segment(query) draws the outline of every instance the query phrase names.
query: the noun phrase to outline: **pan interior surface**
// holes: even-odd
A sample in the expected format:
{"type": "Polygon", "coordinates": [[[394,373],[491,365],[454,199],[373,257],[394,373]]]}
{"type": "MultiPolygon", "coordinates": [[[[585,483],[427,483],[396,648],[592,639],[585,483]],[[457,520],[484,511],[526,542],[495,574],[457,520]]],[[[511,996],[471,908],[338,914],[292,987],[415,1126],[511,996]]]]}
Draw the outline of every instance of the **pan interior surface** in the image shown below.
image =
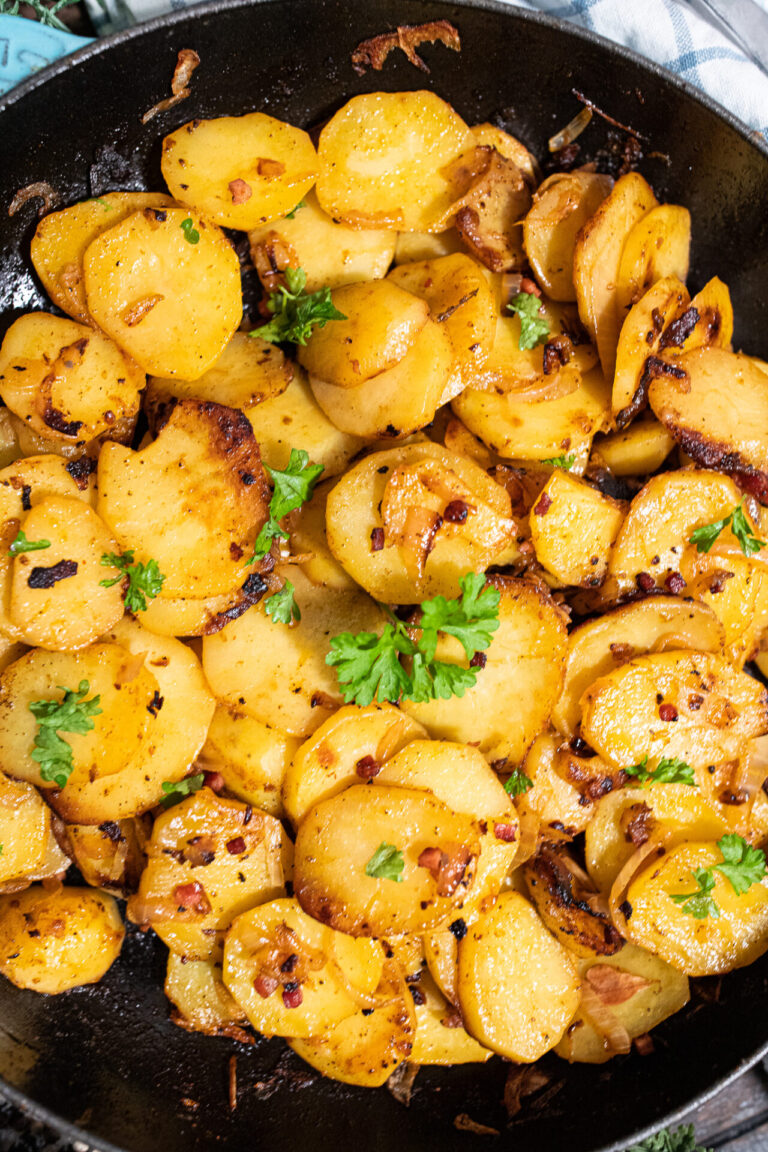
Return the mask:
{"type": "MultiPolygon", "coordinates": [[[[548,138],[579,111],[575,88],[639,134],[645,157],[640,167],[660,198],[689,207],[693,225],[692,290],[717,274],[730,286],[736,318],[735,346],[768,359],[768,328],[764,319],[768,282],[768,151],[718,112],[658,71],[585,35],[497,4],[470,6],[409,0],[273,0],[259,4],[235,1],[176,14],[87,49],[1,104],[0,168],[6,205],[17,189],[35,181],[48,181],[67,203],[113,190],[162,189],[159,162],[161,137],[193,117],[236,115],[257,109],[306,127],[319,123],[356,92],[430,88],[452,103],[468,123],[491,120],[512,131],[545,163],[548,138]],[[418,72],[396,52],[381,72],[355,76],[349,55],[360,40],[392,27],[439,18],[451,20],[461,32],[462,53],[424,47],[431,74],[418,72]],[[202,58],[187,101],[141,126],[140,115],[170,92],[170,78],[180,48],[194,48],[202,58]]],[[[569,1066],[552,1055],[540,1063],[549,1080],[510,1122],[501,1102],[508,1067],[498,1057],[487,1065],[421,1070],[407,1111],[388,1094],[322,1081],[279,1041],[258,1040],[252,1047],[185,1032],[171,1023],[162,989],[166,952],[158,940],[131,929],[121,957],[100,985],[50,999],[0,983],[0,1075],[34,1106],[90,1133],[96,1147],[134,1152],[245,1152],[256,1147],[303,1152],[334,1152],[353,1138],[372,1152],[487,1149],[489,1137],[456,1131],[453,1120],[460,1112],[501,1132],[500,1145],[521,1152],[591,1152],[630,1145],[640,1132],[683,1109],[758,1058],[768,1046],[768,957],[722,980],[695,981],[691,1007],[654,1031],[655,1053],[619,1058],[604,1066],[569,1066]],[[228,1099],[229,1061],[237,1056],[238,1106],[232,1113],[228,1099]]],[[[3,332],[20,313],[50,306],[29,265],[29,242],[36,223],[34,202],[11,218],[0,212],[0,323],[3,332]]],[[[585,159],[621,146],[608,126],[595,119],[582,140],[585,159]]]]}

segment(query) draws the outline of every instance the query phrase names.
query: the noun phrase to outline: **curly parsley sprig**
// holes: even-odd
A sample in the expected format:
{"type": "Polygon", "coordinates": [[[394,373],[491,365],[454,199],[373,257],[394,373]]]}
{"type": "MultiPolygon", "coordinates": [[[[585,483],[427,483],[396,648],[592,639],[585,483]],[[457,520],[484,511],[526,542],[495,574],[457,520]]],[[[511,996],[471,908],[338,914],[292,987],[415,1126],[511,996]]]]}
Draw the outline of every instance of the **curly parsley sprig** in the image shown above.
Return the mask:
{"type": "Polygon", "coordinates": [[[708,553],[721,533],[729,526],[741,549],[745,556],[752,556],[766,546],[766,542],[756,537],[743,509],[744,496],[739,503],[729,515],[719,520],[695,529],[688,540],[695,545],[699,553],[708,553]]]}
{"type": "Polygon", "coordinates": [[[288,539],[289,534],[280,525],[279,521],[290,512],[296,510],[311,497],[316,483],[323,470],[323,465],[310,465],[308,453],[303,450],[291,449],[289,461],[285,470],[273,469],[265,465],[265,469],[272,480],[274,487],[269,507],[269,516],[259,533],[255,544],[254,553],[248,563],[264,558],[270,550],[272,540],[278,538],[288,539]]]}
{"type": "Polygon", "coordinates": [[[627,1152],[713,1152],[713,1149],[704,1148],[697,1143],[693,1125],[686,1125],[675,1129],[664,1129],[647,1138],[640,1144],[633,1145],[627,1152]]]}
{"type": "Polygon", "coordinates": [[[82,680],[76,691],[59,686],[58,690],[64,694],[62,700],[47,699],[29,702],[28,708],[37,721],[38,727],[31,756],[40,766],[40,777],[47,782],[54,782],[58,788],[64,788],[73,770],[73,758],[71,745],[59,736],[59,732],[85,734],[95,728],[91,717],[101,714],[99,694],[89,700],[85,699],[90,687],[88,680],[82,680]]]}
{"type": "Polygon", "coordinates": [[[751,886],[762,881],[767,870],[765,853],[760,849],[753,847],[742,837],[736,834],[727,834],[720,839],[717,845],[723,857],[723,862],[703,868],[694,869],[692,875],[698,887],[694,892],[670,894],[671,899],[681,906],[681,910],[697,919],[711,918],[717,920],[720,916],[720,909],[711,894],[714,889],[716,880],[714,873],[718,872],[727,879],[737,896],[747,892],[751,886]]]}
{"type": "Polygon", "coordinates": [[[347,319],[332,303],[330,287],[325,287],[313,293],[307,293],[305,289],[307,277],[302,268],[293,269],[289,267],[284,270],[285,285],[269,295],[267,306],[273,318],[266,324],[253,330],[249,335],[273,343],[291,343],[305,345],[315,326],[322,328],[329,321],[347,319]]]}
{"type": "Polygon", "coordinates": [[[101,565],[118,569],[119,573],[115,578],[100,581],[100,586],[110,588],[127,576],[129,583],[124,599],[125,610],[135,613],[147,610],[147,598],[153,599],[159,595],[166,577],[160,571],[157,561],[151,558],[146,565],[140,562],[134,563],[134,550],[127,550],[120,554],[111,553],[101,555],[101,565]]]}
{"type": "Polygon", "coordinates": [[[274,623],[291,624],[295,619],[296,623],[301,620],[301,611],[295,599],[295,586],[287,579],[283,588],[271,595],[265,602],[265,611],[274,623]]]}
{"type": "Polygon", "coordinates": [[[623,769],[628,775],[636,777],[641,784],[646,787],[653,783],[681,783],[697,788],[694,769],[680,758],[661,758],[655,768],[648,768],[648,755],[646,754],[639,763],[623,769]]]}
{"type": "Polygon", "coordinates": [[[519,292],[507,306],[509,310],[517,314],[520,319],[520,334],[518,343],[520,350],[530,350],[545,342],[550,334],[550,325],[548,319],[541,314],[541,299],[533,293],[519,292]]]}

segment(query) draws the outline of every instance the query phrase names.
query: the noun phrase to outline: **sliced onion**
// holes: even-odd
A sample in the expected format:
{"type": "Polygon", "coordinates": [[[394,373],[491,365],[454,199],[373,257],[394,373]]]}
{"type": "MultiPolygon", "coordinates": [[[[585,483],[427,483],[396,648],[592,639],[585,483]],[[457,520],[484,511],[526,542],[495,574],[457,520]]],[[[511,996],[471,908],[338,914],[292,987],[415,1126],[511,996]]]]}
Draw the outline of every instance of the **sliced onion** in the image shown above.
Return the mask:
{"type": "Polygon", "coordinates": [[[581,991],[581,1010],[595,1028],[604,1038],[609,1048],[617,1054],[628,1054],[631,1048],[631,1038],[627,1030],[619,1021],[611,1010],[603,1002],[588,982],[584,982],[581,991]]]}
{"type": "Polygon", "coordinates": [[[516,403],[534,403],[559,399],[569,395],[576,391],[579,386],[579,377],[577,373],[560,371],[552,376],[537,377],[535,380],[520,387],[511,387],[503,391],[506,398],[516,403]]]}
{"type": "Polygon", "coordinates": [[[539,814],[524,800],[518,810],[519,815],[518,848],[514,860],[514,867],[517,868],[535,855],[538,845],[541,823],[539,814]]]}
{"type": "Polygon", "coordinates": [[[658,653],[678,650],[693,651],[699,650],[699,640],[693,633],[689,633],[684,630],[667,634],[659,638],[652,646],[650,650],[651,653],[658,653]]]}
{"type": "Polygon", "coordinates": [[[548,142],[548,148],[550,152],[558,152],[577,139],[590,123],[593,115],[591,108],[585,106],[566,126],[551,137],[548,142]]]}
{"type": "Polygon", "coordinates": [[[611,888],[609,899],[609,909],[611,918],[615,927],[626,940],[629,935],[625,914],[619,909],[631,881],[647,858],[654,854],[659,855],[663,854],[665,834],[660,836],[652,837],[636,850],[620,870],[611,888]]]}

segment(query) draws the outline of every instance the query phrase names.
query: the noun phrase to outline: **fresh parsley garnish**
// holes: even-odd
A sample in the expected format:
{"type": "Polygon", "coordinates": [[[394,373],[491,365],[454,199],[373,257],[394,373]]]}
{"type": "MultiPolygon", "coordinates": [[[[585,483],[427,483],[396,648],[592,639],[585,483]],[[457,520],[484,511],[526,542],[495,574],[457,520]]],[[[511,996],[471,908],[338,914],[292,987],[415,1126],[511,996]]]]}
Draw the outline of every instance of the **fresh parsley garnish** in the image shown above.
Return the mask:
{"type": "Polygon", "coordinates": [[[160,572],[157,561],[151,558],[146,565],[140,562],[134,564],[134,550],[127,550],[121,554],[102,554],[101,565],[119,569],[119,574],[114,578],[100,581],[100,586],[110,588],[128,575],[129,585],[124,599],[125,609],[133,613],[147,610],[147,598],[152,599],[159,595],[166,577],[160,572]]]}
{"type": "Polygon", "coordinates": [[[102,198],[94,197],[91,202],[95,203],[101,206],[104,211],[110,211],[114,210],[114,206],[101,199],[102,198]]]}
{"type": "Polygon", "coordinates": [[[270,549],[272,540],[276,538],[288,539],[288,533],[279,525],[279,520],[290,512],[296,510],[311,497],[316,483],[323,470],[323,465],[310,465],[308,453],[303,450],[292,449],[287,467],[282,471],[264,466],[273,482],[274,488],[269,507],[269,517],[260,531],[255,544],[254,553],[249,563],[266,556],[270,549]]]}
{"type": "Polygon", "coordinates": [[[500,594],[492,585],[486,584],[485,574],[469,573],[460,579],[461,598],[451,600],[438,596],[421,604],[420,635],[418,641],[412,640],[404,623],[393,615],[380,636],[375,633],[343,633],[333,638],[325,663],[336,667],[339,685],[346,702],[366,706],[374,700],[396,702],[400,697],[417,702],[461,696],[476,683],[476,668],[434,660],[438,635],[442,632],[455,638],[460,642],[468,659],[490,645],[492,634],[499,626],[498,613],[500,594]],[[411,657],[410,674],[399,660],[401,656],[411,657]]]}
{"type": "Polygon", "coordinates": [[[41,700],[29,702],[28,707],[39,724],[31,756],[40,766],[40,775],[45,782],[53,782],[60,788],[64,788],[73,769],[72,747],[58,735],[59,731],[84,734],[94,729],[92,717],[101,714],[99,694],[88,700],[84,699],[89,690],[89,682],[82,679],[76,691],[57,686],[64,695],[62,700],[41,700]]]}
{"type": "Polygon", "coordinates": [[[301,621],[301,612],[294,596],[295,590],[293,584],[286,580],[284,587],[268,598],[265,603],[265,611],[271,618],[273,623],[289,624],[294,620],[301,621]]]}
{"type": "Polygon", "coordinates": [[[521,769],[515,769],[504,784],[504,788],[508,795],[515,797],[524,793],[533,787],[533,782],[521,769]]]}
{"type": "Polygon", "coordinates": [[[325,287],[313,293],[305,293],[306,274],[302,268],[294,269],[289,267],[284,270],[286,285],[268,296],[267,307],[272,314],[272,319],[266,324],[253,330],[249,335],[274,343],[286,342],[305,345],[315,325],[321,328],[330,320],[343,320],[348,318],[333,306],[330,287],[325,287]]]}
{"type": "Polygon", "coordinates": [[[693,877],[699,887],[692,893],[671,894],[671,899],[682,906],[683,911],[700,920],[709,916],[715,919],[720,917],[720,909],[710,894],[715,886],[715,871],[719,872],[728,880],[737,896],[747,892],[752,885],[761,882],[766,873],[766,857],[762,850],[751,846],[738,834],[726,834],[717,843],[723,857],[723,863],[693,870],[693,877]]]}
{"type": "Polygon", "coordinates": [[[626,1152],[713,1152],[713,1149],[706,1149],[697,1144],[693,1125],[685,1125],[673,1130],[665,1129],[645,1139],[641,1144],[634,1145],[626,1152]]]}
{"type": "Polygon", "coordinates": [[[682,783],[693,787],[697,786],[695,778],[694,769],[680,758],[661,758],[656,768],[648,768],[648,755],[646,754],[639,763],[624,769],[626,773],[637,778],[644,787],[652,783],[682,783]]]}
{"type": "Polygon", "coordinates": [[[292,210],[292,211],[286,214],[286,219],[293,219],[298,211],[302,208],[306,207],[306,201],[302,199],[292,210]]]}
{"type": "Polygon", "coordinates": [[[382,842],[365,866],[365,874],[370,877],[390,880],[396,882],[402,882],[402,874],[404,867],[404,860],[403,853],[396,846],[382,842]]]}
{"type": "Polygon", "coordinates": [[[164,796],[161,801],[162,807],[169,808],[178,803],[186,797],[195,793],[202,787],[205,779],[203,772],[175,782],[169,781],[164,781],[161,786],[164,796]]]}
{"type": "Polygon", "coordinates": [[[521,328],[518,342],[520,350],[530,350],[545,342],[550,334],[550,328],[549,321],[540,314],[541,302],[540,298],[532,293],[520,292],[507,306],[509,310],[519,315],[521,328]]]}
{"type": "Polygon", "coordinates": [[[717,538],[724,529],[730,525],[732,533],[738,542],[744,555],[748,557],[755,554],[766,546],[766,542],[759,539],[754,535],[743,509],[744,496],[732,513],[722,519],[701,527],[693,531],[689,539],[691,543],[695,544],[699,553],[707,553],[711,549],[717,538]]]}
{"type": "Polygon", "coordinates": [[[180,226],[185,238],[187,242],[194,245],[198,243],[200,238],[199,231],[195,229],[193,221],[191,218],[187,218],[182,221],[180,226]]]}
{"type": "Polygon", "coordinates": [[[554,468],[559,468],[567,471],[571,471],[576,459],[576,454],[568,454],[550,458],[546,458],[541,461],[542,464],[554,468]]]}
{"type": "Polygon", "coordinates": [[[52,545],[48,539],[43,539],[35,541],[29,541],[24,532],[20,530],[15,538],[9,547],[9,555],[16,556],[22,553],[36,551],[48,548],[52,545]]]}

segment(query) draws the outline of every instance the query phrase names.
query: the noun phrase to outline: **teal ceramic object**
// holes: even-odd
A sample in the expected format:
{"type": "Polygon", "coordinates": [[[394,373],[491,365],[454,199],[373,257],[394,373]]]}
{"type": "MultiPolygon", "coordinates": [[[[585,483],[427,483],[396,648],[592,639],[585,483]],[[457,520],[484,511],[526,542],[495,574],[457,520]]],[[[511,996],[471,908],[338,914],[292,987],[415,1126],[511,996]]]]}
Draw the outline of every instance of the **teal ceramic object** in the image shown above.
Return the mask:
{"type": "Polygon", "coordinates": [[[0,96],[31,74],[40,70],[61,57],[69,54],[89,43],[91,39],[75,35],[42,25],[36,21],[17,16],[0,15],[0,96]]]}

